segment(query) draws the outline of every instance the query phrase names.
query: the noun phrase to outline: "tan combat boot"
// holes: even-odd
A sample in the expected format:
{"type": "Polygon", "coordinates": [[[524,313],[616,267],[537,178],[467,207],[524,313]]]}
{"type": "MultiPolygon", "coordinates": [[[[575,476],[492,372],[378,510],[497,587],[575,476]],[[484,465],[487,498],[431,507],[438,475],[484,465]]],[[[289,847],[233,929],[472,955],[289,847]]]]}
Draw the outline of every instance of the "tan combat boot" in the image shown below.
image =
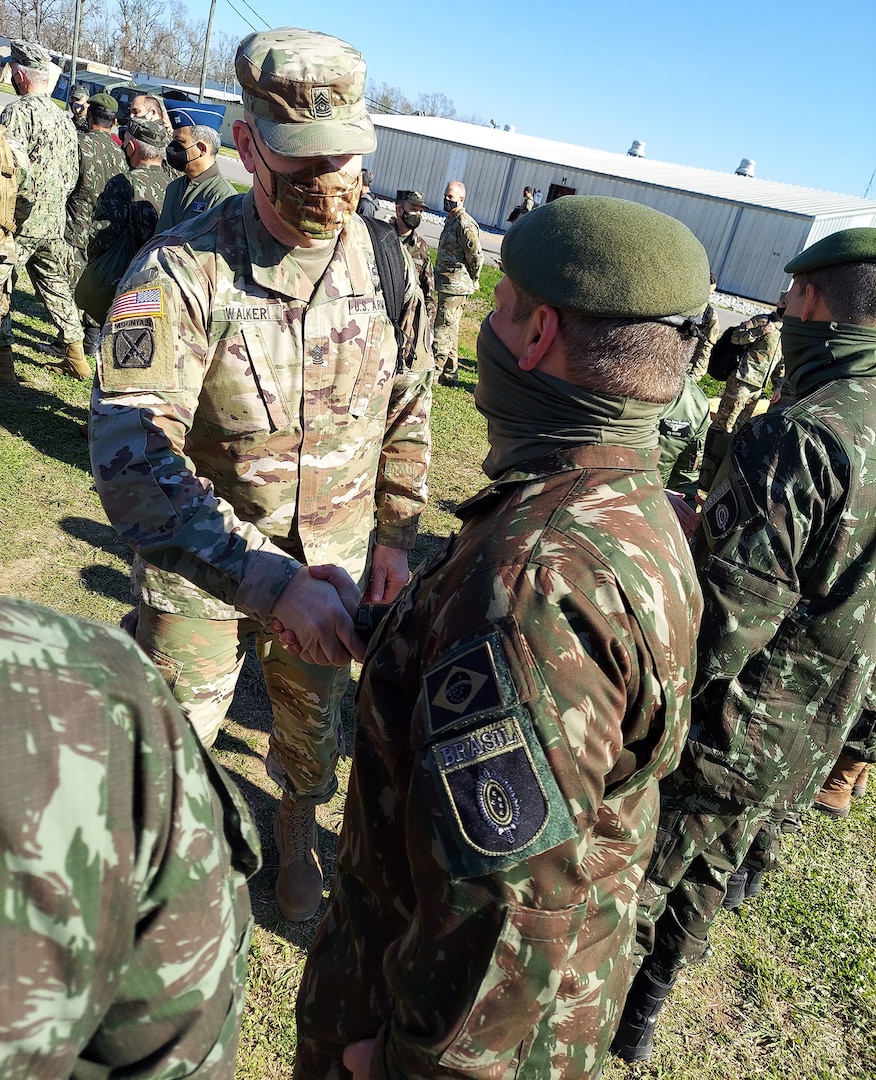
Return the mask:
{"type": "Polygon", "coordinates": [[[853,789],[863,772],[867,767],[866,763],[845,755],[841,755],[826,779],[813,804],[813,808],[835,818],[843,818],[849,815],[853,789]]]}
{"type": "Polygon", "coordinates": [[[276,897],[279,909],[286,919],[293,922],[304,922],[313,917],[318,910],[322,899],[323,878],[318,853],[315,807],[300,801],[288,793],[284,793],[274,822],[273,833],[279,857],[279,866],[276,887],[276,897]]]}
{"type": "Polygon", "coordinates": [[[17,384],[17,379],[15,374],[13,353],[11,347],[0,347],[0,384],[17,384]]]}
{"type": "Polygon", "coordinates": [[[853,797],[860,798],[866,794],[868,777],[869,773],[871,767],[869,763],[865,763],[863,768],[856,780],[853,787],[852,792],[853,797]]]}
{"type": "Polygon", "coordinates": [[[80,380],[91,380],[92,372],[84,353],[83,342],[81,341],[70,343],[65,346],[65,356],[60,362],[45,365],[47,368],[80,380]]]}

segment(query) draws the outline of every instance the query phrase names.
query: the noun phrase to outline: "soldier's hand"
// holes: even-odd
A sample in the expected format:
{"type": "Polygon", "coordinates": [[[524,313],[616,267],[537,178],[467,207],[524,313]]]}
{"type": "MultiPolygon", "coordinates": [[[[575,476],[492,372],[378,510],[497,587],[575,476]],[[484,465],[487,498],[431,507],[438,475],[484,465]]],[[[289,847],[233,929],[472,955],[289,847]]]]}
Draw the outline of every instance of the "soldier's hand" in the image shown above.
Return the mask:
{"type": "Polygon", "coordinates": [[[379,544],[374,547],[371,564],[371,574],[365,598],[369,603],[388,604],[392,602],[410,579],[407,556],[407,551],[388,547],[379,544]]]}
{"type": "Polygon", "coordinates": [[[270,626],[285,647],[308,663],[343,667],[352,659],[363,660],[365,647],[355,628],[353,619],[360,602],[360,591],[345,570],[335,566],[301,567],[280,595],[271,613],[270,626]]]}
{"type": "Polygon", "coordinates": [[[365,1039],[348,1045],[343,1052],[343,1064],[352,1074],[353,1080],[368,1080],[371,1062],[376,1042],[376,1039],[365,1039]]]}
{"type": "Polygon", "coordinates": [[[700,520],[698,513],[693,509],[689,505],[681,494],[667,489],[666,496],[678,519],[686,538],[690,539],[698,528],[700,520]]]}

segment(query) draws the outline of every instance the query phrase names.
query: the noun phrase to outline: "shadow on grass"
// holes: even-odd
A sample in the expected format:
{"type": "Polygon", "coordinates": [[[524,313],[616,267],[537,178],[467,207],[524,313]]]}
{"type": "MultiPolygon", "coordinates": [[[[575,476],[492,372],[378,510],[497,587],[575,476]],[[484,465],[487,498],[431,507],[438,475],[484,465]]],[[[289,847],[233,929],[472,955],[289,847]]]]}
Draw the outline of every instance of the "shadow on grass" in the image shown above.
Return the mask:
{"type": "Polygon", "coordinates": [[[25,384],[0,387],[0,405],[4,424],[11,433],[25,439],[40,453],[79,468],[90,475],[90,466],[87,437],[83,433],[83,426],[88,422],[88,409],[68,402],[54,394],[25,384]]]}

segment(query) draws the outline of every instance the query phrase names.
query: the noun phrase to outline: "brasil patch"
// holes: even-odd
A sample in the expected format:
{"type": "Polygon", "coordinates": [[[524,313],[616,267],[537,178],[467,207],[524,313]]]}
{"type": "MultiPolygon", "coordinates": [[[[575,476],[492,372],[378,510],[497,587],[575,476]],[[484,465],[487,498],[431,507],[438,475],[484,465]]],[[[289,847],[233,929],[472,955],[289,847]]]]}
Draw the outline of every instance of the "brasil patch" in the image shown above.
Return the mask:
{"type": "Polygon", "coordinates": [[[110,321],[141,317],[158,316],[163,316],[163,293],[160,285],[156,285],[145,288],[128,290],[116,297],[110,310],[110,321]]]}

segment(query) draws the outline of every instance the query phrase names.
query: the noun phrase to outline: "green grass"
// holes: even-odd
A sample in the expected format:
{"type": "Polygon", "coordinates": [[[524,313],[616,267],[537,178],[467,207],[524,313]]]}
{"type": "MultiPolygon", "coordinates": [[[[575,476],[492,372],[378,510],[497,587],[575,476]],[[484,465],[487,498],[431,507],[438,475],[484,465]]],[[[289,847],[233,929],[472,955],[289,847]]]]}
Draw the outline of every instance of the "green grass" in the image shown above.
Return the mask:
{"type": "MultiPolygon", "coordinates": [[[[872,792],[840,823],[807,813],[803,835],[786,837],[781,869],[767,877],[763,895],[736,914],[721,913],[713,932],[714,957],[683,976],[661,1019],[656,1054],[648,1065],[628,1068],[616,1061],[608,1062],[602,1080],[642,1077],[681,1080],[862,1080],[876,1078],[876,840],[876,797],[872,792]]],[[[88,473],[87,446],[78,428],[86,417],[88,386],[47,372],[34,346],[55,336],[29,291],[18,291],[14,317],[21,385],[0,388],[0,591],[46,603],[68,612],[116,623],[128,607],[128,552],[105,521],[88,473]]],[[[276,855],[270,834],[277,793],[262,768],[271,713],[256,663],[250,655],[215,753],[240,785],[253,810],[264,843],[265,869],[251,884],[256,923],[237,1080],[277,1080],[290,1076],[295,1050],[294,998],[314,924],[293,927],[279,918],[272,900],[276,855]]],[[[486,453],[485,424],[472,403],[477,372],[473,350],[480,321],[490,308],[498,271],[484,269],[482,291],[471,300],[462,330],[461,387],[436,388],[433,411],[434,458],[430,479],[430,503],[423,517],[416,559],[430,554],[455,527],[455,508],[484,484],[479,465],[486,453]]],[[[339,770],[340,794],[317,812],[324,865],[331,873],[349,770],[346,761],[339,770]]],[[[352,734],[352,688],[345,701],[346,732],[352,734]]]]}

